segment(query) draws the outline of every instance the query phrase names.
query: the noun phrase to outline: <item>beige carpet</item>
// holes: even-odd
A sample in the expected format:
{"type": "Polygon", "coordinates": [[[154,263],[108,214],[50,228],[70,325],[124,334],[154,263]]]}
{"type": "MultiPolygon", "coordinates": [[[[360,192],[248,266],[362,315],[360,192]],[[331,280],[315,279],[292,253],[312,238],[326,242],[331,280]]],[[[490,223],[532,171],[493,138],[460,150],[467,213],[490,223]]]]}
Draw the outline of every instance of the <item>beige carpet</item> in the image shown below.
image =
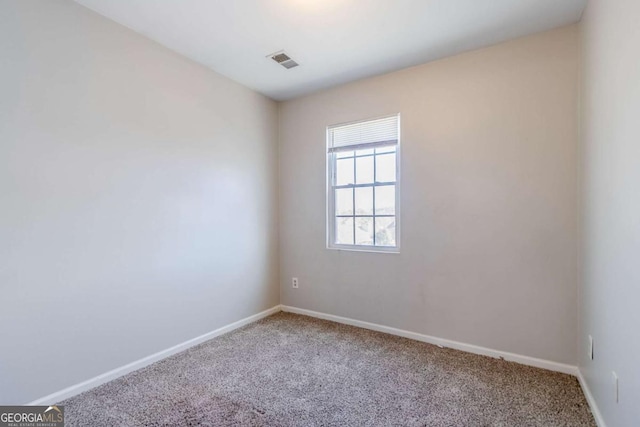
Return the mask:
{"type": "Polygon", "coordinates": [[[68,426],[443,426],[596,426],[575,377],[436,346],[349,326],[292,314],[280,313],[210,341],[63,402],[68,426]]]}

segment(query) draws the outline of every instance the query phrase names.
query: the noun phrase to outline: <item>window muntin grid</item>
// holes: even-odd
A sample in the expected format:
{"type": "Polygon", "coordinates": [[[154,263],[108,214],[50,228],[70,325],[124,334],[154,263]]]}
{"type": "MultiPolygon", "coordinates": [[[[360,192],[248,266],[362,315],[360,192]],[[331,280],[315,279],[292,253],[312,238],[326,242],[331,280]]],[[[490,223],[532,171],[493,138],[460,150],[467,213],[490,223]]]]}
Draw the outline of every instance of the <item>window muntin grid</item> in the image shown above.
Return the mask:
{"type": "Polygon", "coordinates": [[[398,245],[398,151],[397,141],[386,141],[381,143],[361,144],[356,147],[342,147],[338,150],[332,150],[328,153],[330,174],[329,215],[329,248],[339,248],[384,251],[397,251],[398,245]]]}

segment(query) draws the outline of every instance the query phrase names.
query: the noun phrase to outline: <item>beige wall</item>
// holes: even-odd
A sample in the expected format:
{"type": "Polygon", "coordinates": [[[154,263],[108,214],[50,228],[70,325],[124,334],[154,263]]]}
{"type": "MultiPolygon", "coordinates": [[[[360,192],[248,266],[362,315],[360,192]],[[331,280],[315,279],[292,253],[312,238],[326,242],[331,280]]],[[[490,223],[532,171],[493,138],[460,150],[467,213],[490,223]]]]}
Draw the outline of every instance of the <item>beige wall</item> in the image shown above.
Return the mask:
{"type": "Polygon", "coordinates": [[[640,128],[640,2],[633,0],[591,0],[583,17],[582,130],[582,213],[582,234],[579,367],[589,386],[604,420],[609,427],[630,427],[640,425],[640,128]],[[619,403],[614,402],[615,391],[612,379],[612,370],[619,376],[619,403]],[[587,358],[588,334],[594,337],[594,361],[587,358]]]}
{"type": "Polygon", "coordinates": [[[0,1],[0,404],[22,404],[147,356],[273,306],[279,303],[277,228],[277,104],[198,65],[70,1],[0,1]]]}
{"type": "Polygon", "coordinates": [[[284,304],[357,319],[477,345],[570,364],[576,363],[576,331],[577,315],[576,278],[578,37],[575,25],[379,77],[368,79],[283,103],[280,107],[280,197],[281,299],[284,304]],[[327,250],[325,244],[325,126],[398,112],[402,118],[402,247],[400,255],[327,250]],[[291,276],[300,277],[300,289],[291,289],[291,276]]]}

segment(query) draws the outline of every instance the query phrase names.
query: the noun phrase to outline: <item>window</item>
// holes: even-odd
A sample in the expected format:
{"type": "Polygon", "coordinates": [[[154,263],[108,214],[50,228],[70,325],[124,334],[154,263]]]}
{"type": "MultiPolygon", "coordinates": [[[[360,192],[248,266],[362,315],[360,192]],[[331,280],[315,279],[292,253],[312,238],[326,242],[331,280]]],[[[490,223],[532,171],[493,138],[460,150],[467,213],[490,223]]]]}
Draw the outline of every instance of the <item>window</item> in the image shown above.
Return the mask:
{"type": "Polygon", "coordinates": [[[330,126],[327,130],[328,210],[328,247],[338,249],[369,250],[383,252],[398,252],[399,246],[399,115],[343,125],[330,126]]]}

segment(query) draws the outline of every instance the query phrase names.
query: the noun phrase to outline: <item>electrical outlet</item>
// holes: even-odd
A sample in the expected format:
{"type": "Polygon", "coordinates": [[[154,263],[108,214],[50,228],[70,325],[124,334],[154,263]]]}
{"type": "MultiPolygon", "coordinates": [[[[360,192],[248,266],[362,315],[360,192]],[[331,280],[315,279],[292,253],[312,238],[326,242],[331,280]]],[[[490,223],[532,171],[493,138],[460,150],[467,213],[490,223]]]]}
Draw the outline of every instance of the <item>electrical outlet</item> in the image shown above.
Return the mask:
{"type": "Polygon", "coordinates": [[[614,389],[614,394],[615,402],[618,403],[619,403],[619,382],[618,377],[615,371],[612,371],[612,378],[614,389]]]}
{"type": "Polygon", "coordinates": [[[296,289],[299,288],[299,283],[298,278],[294,277],[293,279],[292,277],[292,287],[296,289]]]}
{"type": "Polygon", "coordinates": [[[594,359],[594,343],[593,338],[590,334],[588,337],[589,343],[588,352],[588,356],[591,361],[592,360],[594,359]]]}

